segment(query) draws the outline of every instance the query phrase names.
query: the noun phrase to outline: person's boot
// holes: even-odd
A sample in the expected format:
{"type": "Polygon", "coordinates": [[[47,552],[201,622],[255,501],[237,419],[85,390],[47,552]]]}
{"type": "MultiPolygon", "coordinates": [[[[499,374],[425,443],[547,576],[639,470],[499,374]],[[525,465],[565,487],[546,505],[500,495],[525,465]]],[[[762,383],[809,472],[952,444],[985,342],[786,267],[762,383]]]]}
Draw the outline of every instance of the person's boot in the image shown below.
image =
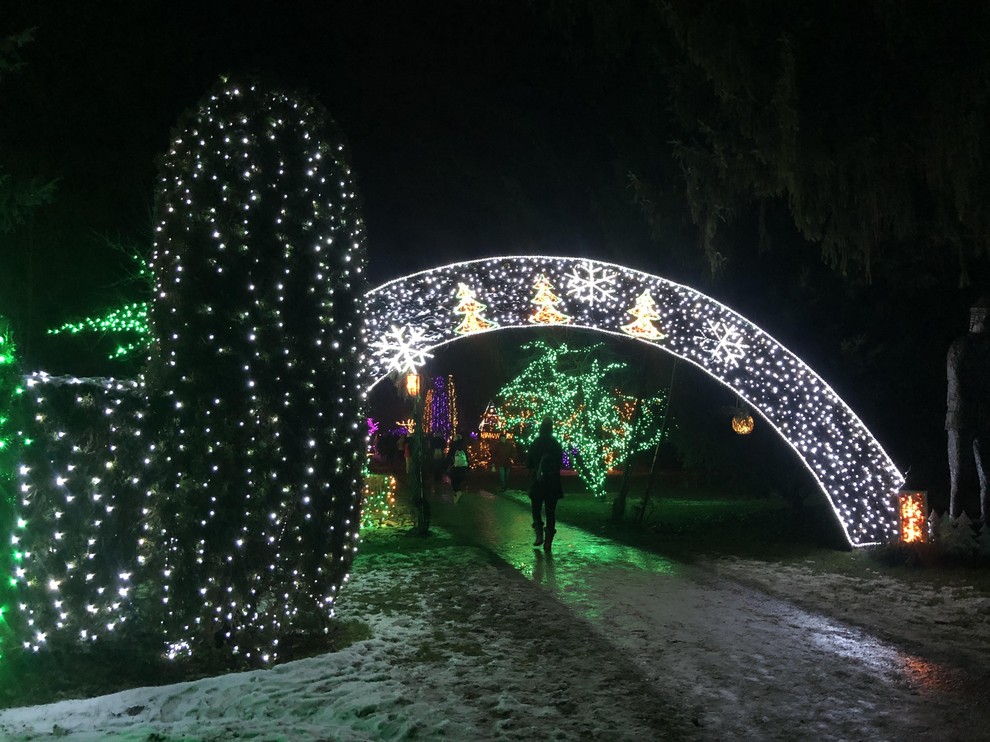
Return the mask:
{"type": "Polygon", "coordinates": [[[545,538],[543,542],[543,550],[547,552],[551,551],[553,538],[556,532],[556,529],[547,529],[545,533],[545,538]]]}
{"type": "Polygon", "coordinates": [[[542,524],[534,524],[535,537],[534,546],[538,546],[544,543],[544,532],[542,524]]]}

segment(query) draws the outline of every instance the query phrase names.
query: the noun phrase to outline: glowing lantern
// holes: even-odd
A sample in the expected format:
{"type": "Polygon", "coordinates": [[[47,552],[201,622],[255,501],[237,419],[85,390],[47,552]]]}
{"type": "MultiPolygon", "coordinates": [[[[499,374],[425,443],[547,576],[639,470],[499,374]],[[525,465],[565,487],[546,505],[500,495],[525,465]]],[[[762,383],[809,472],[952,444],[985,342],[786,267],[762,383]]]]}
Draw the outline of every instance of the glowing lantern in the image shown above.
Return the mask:
{"type": "Polygon", "coordinates": [[[418,397],[420,392],[420,375],[413,373],[406,374],[406,392],[411,397],[418,397]]]}
{"type": "Polygon", "coordinates": [[[927,508],[927,493],[923,491],[903,491],[898,494],[898,509],[900,524],[900,542],[905,543],[924,543],[927,539],[927,522],[926,518],[927,508]]]}
{"type": "Polygon", "coordinates": [[[739,411],[731,418],[731,427],[734,432],[741,435],[746,435],[752,432],[755,425],[753,416],[744,411],[739,411]]]}

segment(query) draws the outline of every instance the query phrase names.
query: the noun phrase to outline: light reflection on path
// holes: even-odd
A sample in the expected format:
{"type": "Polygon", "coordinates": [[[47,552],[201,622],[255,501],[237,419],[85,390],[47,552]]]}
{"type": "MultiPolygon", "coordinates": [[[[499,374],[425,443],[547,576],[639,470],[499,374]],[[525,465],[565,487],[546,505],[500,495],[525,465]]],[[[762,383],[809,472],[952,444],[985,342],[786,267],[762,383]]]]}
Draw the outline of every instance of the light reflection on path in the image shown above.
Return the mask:
{"type": "Polygon", "coordinates": [[[528,507],[487,492],[469,492],[457,504],[438,502],[434,520],[466,542],[484,548],[581,616],[661,686],[672,688],[710,738],[737,737],[768,739],[898,739],[911,734],[950,739],[971,739],[975,714],[988,714],[983,692],[966,673],[906,653],[860,629],[805,610],[700,568],[619,544],[558,522],[552,557],[533,547],[528,507]],[[960,707],[967,707],[968,723],[960,724],[960,707]]]}

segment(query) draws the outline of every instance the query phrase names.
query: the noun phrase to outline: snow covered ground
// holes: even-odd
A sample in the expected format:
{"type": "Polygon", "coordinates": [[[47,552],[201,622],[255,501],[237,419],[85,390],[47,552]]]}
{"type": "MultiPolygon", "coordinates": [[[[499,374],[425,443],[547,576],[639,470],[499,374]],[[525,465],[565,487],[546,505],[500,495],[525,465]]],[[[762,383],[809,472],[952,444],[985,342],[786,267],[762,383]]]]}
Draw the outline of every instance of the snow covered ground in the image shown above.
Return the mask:
{"type": "Polygon", "coordinates": [[[336,652],[273,668],[163,687],[138,688],[104,697],[0,711],[0,738],[12,740],[376,740],[409,739],[493,740],[799,739],[884,740],[917,739],[969,740],[987,736],[986,652],[990,645],[990,597],[967,587],[917,588],[873,572],[854,577],[817,573],[811,564],[786,566],[744,559],[718,559],[686,565],[561,526],[552,558],[529,546],[528,514],[520,504],[482,492],[438,509],[434,520],[451,525],[425,540],[398,529],[372,532],[338,604],[340,619],[367,622],[373,636],[336,652]]]}

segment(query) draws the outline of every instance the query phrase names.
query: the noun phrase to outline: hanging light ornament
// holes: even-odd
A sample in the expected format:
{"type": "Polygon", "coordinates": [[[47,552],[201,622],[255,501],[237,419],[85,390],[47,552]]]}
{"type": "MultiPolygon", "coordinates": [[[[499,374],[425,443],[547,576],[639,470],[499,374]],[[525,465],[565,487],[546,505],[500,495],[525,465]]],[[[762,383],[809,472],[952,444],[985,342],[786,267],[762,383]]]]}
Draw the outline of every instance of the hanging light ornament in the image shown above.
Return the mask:
{"type": "Polygon", "coordinates": [[[742,435],[750,434],[753,430],[755,425],[753,416],[743,410],[739,410],[732,418],[731,422],[732,430],[736,433],[742,435]]]}
{"type": "Polygon", "coordinates": [[[737,396],[735,405],[732,409],[731,427],[734,432],[740,435],[747,435],[751,433],[755,426],[754,419],[747,409],[743,405],[741,398],[737,396]]]}
{"type": "Polygon", "coordinates": [[[413,397],[418,397],[420,392],[421,387],[420,376],[415,373],[408,373],[405,378],[405,386],[408,396],[413,397]]]}

